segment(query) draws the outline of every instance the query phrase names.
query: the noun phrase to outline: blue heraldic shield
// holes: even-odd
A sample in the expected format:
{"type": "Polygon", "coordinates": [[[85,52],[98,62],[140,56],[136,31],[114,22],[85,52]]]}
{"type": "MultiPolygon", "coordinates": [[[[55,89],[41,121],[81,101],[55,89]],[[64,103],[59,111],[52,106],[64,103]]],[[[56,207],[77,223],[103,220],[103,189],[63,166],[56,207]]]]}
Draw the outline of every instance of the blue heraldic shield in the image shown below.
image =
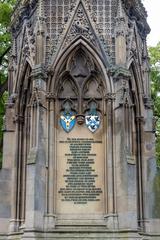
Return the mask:
{"type": "Polygon", "coordinates": [[[60,123],[62,127],[66,132],[70,132],[72,130],[76,123],[76,118],[73,112],[64,112],[60,117],[60,123]]]}

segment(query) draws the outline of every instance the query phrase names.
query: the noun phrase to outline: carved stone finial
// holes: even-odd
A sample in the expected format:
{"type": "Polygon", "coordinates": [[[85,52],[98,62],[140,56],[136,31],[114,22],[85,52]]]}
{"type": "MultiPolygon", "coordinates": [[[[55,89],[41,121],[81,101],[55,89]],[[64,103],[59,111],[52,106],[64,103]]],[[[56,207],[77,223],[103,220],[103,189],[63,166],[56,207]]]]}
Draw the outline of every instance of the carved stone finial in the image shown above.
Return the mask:
{"type": "Polygon", "coordinates": [[[105,96],[105,100],[108,101],[115,101],[116,99],[116,94],[114,93],[107,93],[105,96]]]}
{"type": "Polygon", "coordinates": [[[38,14],[36,26],[35,30],[36,36],[36,50],[35,63],[37,64],[44,63],[45,59],[45,49],[47,33],[46,31],[47,31],[45,19],[44,6],[44,1],[40,0],[39,1],[38,10],[38,14]]]}
{"type": "Polygon", "coordinates": [[[119,21],[119,20],[125,22],[124,11],[123,9],[121,0],[119,0],[118,3],[118,7],[116,20],[119,21]]]}
{"type": "Polygon", "coordinates": [[[122,4],[121,0],[119,0],[118,3],[117,15],[116,20],[115,37],[116,56],[116,64],[119,65],[125,65],[126,61],[126,53],[127,49],[126,42],[126,35],[127,29],[126,25],[125,14],[122,4]]]}
{"type": "Polygon", "coordinates": [[[44,7],[43,0],[39,0],[38,13],[38,18],[40,18],[44,19],[45,17],[44,11],[44,7]]]}

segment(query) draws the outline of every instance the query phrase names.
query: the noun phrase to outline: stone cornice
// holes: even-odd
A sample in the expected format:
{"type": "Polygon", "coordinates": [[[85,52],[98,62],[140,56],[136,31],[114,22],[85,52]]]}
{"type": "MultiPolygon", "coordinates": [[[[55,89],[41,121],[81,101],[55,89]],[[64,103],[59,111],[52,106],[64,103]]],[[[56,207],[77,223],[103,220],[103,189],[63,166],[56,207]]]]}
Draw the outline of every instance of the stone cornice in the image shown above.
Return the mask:
{"type": "Polygon", "coordinates": [[[14,32],[18,30],[19,30],[19,28],[23,25],[24,19],[29,19],[35,9],[37,5],[38,0],[20,0],[16,5],[16,6],[13,12],[11,19],[11,23],[10,25],[12,32],[14,32]]]}
{"type": "Polygon", "coordinates": [[[141,0],[122,0],[126,10],[127,14],[132,21],[134,19],[137,25],[140,35],[145,38],[150,31],[150,28],[147,22],[147,16],[148,16],[143,4],[142,4],[141,0]]]}
{"type": "Polygon", "coordinates": [[[112,70],[112,75],[115,81],[116,80],[117,80],[122,77],[122,78],[129,79],[131,75],[130,71],[126,68],[121,66],[118,66],[113,69],[112,70]]]}

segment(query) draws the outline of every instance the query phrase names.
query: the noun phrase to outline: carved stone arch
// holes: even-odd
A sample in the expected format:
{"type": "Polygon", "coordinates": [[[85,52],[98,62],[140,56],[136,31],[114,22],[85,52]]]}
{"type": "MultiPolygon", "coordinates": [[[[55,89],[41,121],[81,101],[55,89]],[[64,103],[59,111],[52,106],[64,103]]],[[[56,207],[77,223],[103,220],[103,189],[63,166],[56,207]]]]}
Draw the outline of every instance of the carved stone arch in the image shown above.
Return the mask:
{"type": "MultiPolygon", "coordinates": [[[[93,148],[95,152],[94,156],[95,156],[99,159],[101,168],[105,169],[108,161],[106,151],[111,151],[113,139],[111,140],[112,125],[110,116],[113,115],[113,101],[112,93],[114,93],[113,81],[108,73],[108,69],[109,67],[102,56],[94,47],[81,37],[73,43],[69,45],[67,49],[61,53],[57,54],[56,59],[54,60],[50,70],[51,75],[48,82],[47,90],[49,93],[48,114],[48,130],[50,155],[48,161],[53,165],[53,169],[56,169],[57,175],[54,180],[56,182],[56,186],[51,194],[54,200],[54,210],[55,214],[59,215],[62,220],[65,214],[67,214],[72,218],[66,207],[66,201],[62,199],[60,182],[56,179],[60,179],[65,173],[67,166],[67,159],[68,147],[71,145],[75,144],[79,141],[85,146],[87,141],[92,149],[93,148]],[[73,95],[69,93],[67,87],[71,89],[74,93],[73,95]],[[98,145],[98,148],[94,149],[94,146],[97,141],[98,145]],[[95,91],[95,85],[97,89],[95,94],[91,93],[95,91]],[[64,153],[66,150],[66,156],[64,153]]],[[[108,190],[103,183],[102,191],[99,195],[102,201],[93,201],[99,209],[101,217],[107,210],[107,200],[103,202],[108,190]]],[[[99,171],[98,175],[107,186],[107,173],[101,174],[99,171]]],[[[87,208],[84,214],[87,218],[87,211],[92,219],[93,208],[88,211],[87,208]]],[[[75,207],[76,214],[79,214],[79,209],[75,207]]],[[[94,160],[94,165],[98,162],[94,160]]],[[[86,201],[90,203],[90,199],[86,201]]],[[[73,198],[69,200],[72,202],[73,198]]]]}
{"type": "Polygon", "coordinates": [[[144,90],[142,80],[141,68],[139,67],[137,62],[135,58],[133,57],[131,62],[130,63],[129,67],[127,68],[132,69],[133,69],[137,84],[137,88],[141,94],[142,93],[143,93],[144,90]]]}
{"type": "MultiPolygon", "coordinates": [[[[100,173],[100,168],[105,169],[108,160],[106,154],[109,137],[111,129],[109,126],[109,116],[112,112],[113,107],[112,104],[106,101],[106,95],[113,92],[113,85],[112,80],[108,77],[106,67],[99,55],[85,42],[81,38],[79,41],[69,47],[64,54],[59,56],[51,70],[53,75],[49,81],[48,86],[48,92],[54,95],[54,101],[49,101],[48,107],[49,117],[48,133],[49,139],[50,157],[49,161],[54,165],[53,168],[56,169],[57,175],[54,180],[56,185],[52,193],[54,201],[54,210],[59,219],[63,219],[65,214],[67,214],[71,220],[72,218],[71,213],[67,207],[68,202],[75,204],[75,212],[79,215],[81,211],[76,205],[77,200],[73,201],[72,197],[67,200],[63,199],[63,192],[66,186],[65,182],[63,183],[64,187],[62,190],[59,179],[66,174],[65,173],[68,167],[69,159],[67,161],[68,155],[72,149],[76,146],[79,157],[82,158],[85,146],[89,146],[87,151],[93,151],[93,165],[99,164],[95,179],[100,178],[102,183],[104,181],[107,185],[107,174],[103,173],[100,173]],[[95,149],[96,143],[99,145],[95,149]],[[99,158],[99,163],[95,160],[99,158]]],[[[107,200],[104,201],[107,191],[103,184],[100,188],[97,187],[99,183],[94,186],[94,191],[99,191],[98,195],[92,199],[86,198],[86,203],[92,203],[90,209],[85,206],[84,217],[87,219],[90,214],[88,221],[90,223],[93,217],[94,208],[97,207],[98,213],[102,217],[107,208],[107,200]]]]}
{"type": "Polygon", "coordinates": [[[79,48],[75,48],[74,50],[69,57],[67,62],[66,69],[69,71],[71,71],[73,67],[72,64],[75,60],[76,62],[77,56],[77,54],[79,58],[80,55],[80,59],[78,58],[78,60],[84,61],[83,64],[88,66],[86,67],[89,68],[90,71],[94,70],[94,66],[95,64],[92,57],[88,54],[87,55],[86,50],[83,45],[79,45],[79,48]]]}
{"type": "Polygon", "coordinates": [[[96,54],[88,50],[84,44],[80,43],[74,48],[68,54],[63,61],[61,65],[58,64],[59,68],[55,71],[55,75],[53,77],[52,87],[48,92],[54,92],[56,97],[59,102],[59,107],[63,108],[63,102],[66,99],[72,99],[77,110],[78,115],[84,115],[90,101],[96,101],[96,109],[103,112],[103,106],[104,98],[111,89],[111,85],[108,77],[106,73],[106,69],[102,70],[100,64],[104,64],[98,60],[96,54]]]}
{"type": "Polygon", "coordinates": [[[19,85],[17,85],[17,88],[15,92],[18,96],[18,100],[16,104],[17,104],[16,110],[16,114],[20,116],[24,116],[24,112],[31,96],[31,82],[30,78],[31,72],[31,68],[29,64],[27,62],[22,73],[19,83],[19,85]]]}
{"type": "Polygon", "coordinates": [[[141,219],[144,219],[144,206],[143,191],[144,187],[142,179],[143,177],[144,172],[143,165],[143,161],[144,153],[141,146],[142,146],[143,139],[144,133],[144,125],[145,121],[144,118],[144,114],[143,93],[142,78],[139,73],[137,63],[136,63],[133,58],[132,61],[129,67],[129,68],[131,75],[129,83],[130,84],[130,88],[132,92],[133,96],[134,109],[134,118],[136,119],[132,119],[135,121],[135,136],[134,140],[135,144],[136,162],[137,176],[137,210],[138,208],[137,213],[139,221],[139,227],[141,219]]]}
{"type": "Polygon", "coordinates": [[[141,116],[141,114],[143,111],[143,87],[141,82],[142,80],[140,76],[138,71],[138,67],[135,61],[133,60],[130,65],[129,67],[131,74],[131,86],[133,90],[134,94],[134,100],[137,102],[135,102],[137,114],[139,116],[141,116]]]}
{"type": "Polygon", "coordinates": [[[76,82],[72,76],[70,75],[68,71],[64,71],[59,78],[59,81],[57,81],[56,90],[55,92],[57,97],[62,99],[69,98],[77,98],[77,97],[79,94],[79,88],[76,82]]]}
{"type": "Polygon", "coordinates": [[[17,74],[17,78],[15,83],[13,92],[18,93],[21,85],[23,84],[23,81],[26,74],[27,69],[30,68],[30,72],[31,72],[33,67],[27,59],[26,59],[21,68],[19,73],[17,74]]]}
{"type": "Polygon", "coordinates": [[[104,85],[102,77],[99,72],[93,72],[89,77],[83,84],[82,90],[82,94],[85,98],[89,97],[90,94],[93,98],[99,98],[99,99],[104,97],[105,93],[105,85],[104,85]],[[92,88],[91,87],[90,89],[91,85],[93,85],[92,88]]]}
{"type": "Polygon", "coordinates": [[[126,155],[129,161],[131,160],[134,162],[135,162],[136,154],[136,148],[137,150],[136,141],[136,109],[135,104],[134,95],[131,88],[130,87],[130,83],[129,86],[128,93],[126,93],[126,97],[125,98],[123,111],[124,117],[124,127],[125,131],[124,133],[125,151],[126,155]]]}
{"type": "Polygon", "coordinates": [[[16,144],[17,148],[16,157],[17,155],[16,162],[17,166],[18,164],[17,175],[17,179],[19,179],[20,183],[22,183],[17,186],[16,195],[16,199],[17,203],[16,214],[17,219],[20,219],[22,225],[25,218],[25,207],[26,201],[25,203],[26,195],[25,197],[26,191],[26,184],[23,180],[26,176],[26,164],[30,149],[30,140],[31,118],[31,112],[29,107],[29,103],[31,98],[32,92],[32,85],[30,77],[32,69],[29,63],[25,62],[24,66],[23,64],[23,69],[20,74],[19,81],[15,89],[16,96],[15,107],[15,122],[17,131],[16,134],[16,144]]]}
{"type": "Polygon", "coordinates": [[[78,39],[73,43],[66,49],[61,54],[57,55],[51,67],[50,66],[51,74],[53,71],[53,77],[51,77],[48,83],[48,92],[54,91],[56,84],[57,79],[60,72],[60,71],[65,64],[67,58],[69,61],[71,54],[79,49],[83,49],[89,55],[91,59],[94,59],[94,63],[95,61],[97,67],[99,70],[103,75],[103,80],[106,86],[106,92],[114,92],[114,87],[112,78],[109,76],[108,75],[109,66],[106,61],[106,59],[101,56],[97,51],[97,50],[92,47],[86,40],[81,37],[81,38],[78,39]]]}

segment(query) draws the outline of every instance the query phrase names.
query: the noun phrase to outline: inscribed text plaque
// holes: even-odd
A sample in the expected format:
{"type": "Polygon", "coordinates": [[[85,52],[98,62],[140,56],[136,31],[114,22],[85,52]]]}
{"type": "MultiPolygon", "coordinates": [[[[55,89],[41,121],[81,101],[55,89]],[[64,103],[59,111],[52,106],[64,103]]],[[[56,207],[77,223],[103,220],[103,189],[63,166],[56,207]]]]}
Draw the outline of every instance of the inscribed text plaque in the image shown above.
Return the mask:
{"type": "Polygon", "coordinates": [[[92,133],[86,128],[82,126],[76,126],[70,133],[66,133],[60,129],[59,130],[57,141],[57,213],[67,214],[92,214],[94,213],[99,214],[104,212],[104,147],[103,132],[100,128],[96,133],[92,133]]]}

